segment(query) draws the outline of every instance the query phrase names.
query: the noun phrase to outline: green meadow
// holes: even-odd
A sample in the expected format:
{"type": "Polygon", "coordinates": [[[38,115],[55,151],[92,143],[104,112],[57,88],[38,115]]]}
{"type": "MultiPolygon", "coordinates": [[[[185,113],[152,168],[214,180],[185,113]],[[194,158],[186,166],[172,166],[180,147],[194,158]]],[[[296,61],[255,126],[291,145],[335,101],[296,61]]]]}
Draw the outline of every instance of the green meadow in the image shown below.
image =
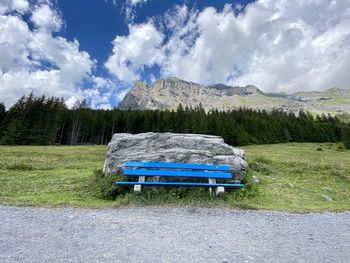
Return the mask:
{"type": "Polygon", "coordinates": [[[339,144],[327,143],[320,144],[310,143],[289,143],[283,144],[248,146],[244,147],[250,168],[246,180],[247,188],[228,192],[222,197],[211,198],[206,189],[158,189],[150,188],[145,190],[142,195],[135,196],[129,188],[119,188],[112,185],[114,178],[105,178],[101,176],[106,150],[106,146],[0,146],[0,205],[56,207],[105,208],[115,208],[123,206],[143,206],[147,205],[172,206],[218,207],[227,208],[256,209],[296,212],[350,211],[350,150],[344,150],[339,144]],[[327,201],[325,197],[330,197],[333,201],[327,201]],[[259,183],[253,183],[258,178],[259,183]]]}

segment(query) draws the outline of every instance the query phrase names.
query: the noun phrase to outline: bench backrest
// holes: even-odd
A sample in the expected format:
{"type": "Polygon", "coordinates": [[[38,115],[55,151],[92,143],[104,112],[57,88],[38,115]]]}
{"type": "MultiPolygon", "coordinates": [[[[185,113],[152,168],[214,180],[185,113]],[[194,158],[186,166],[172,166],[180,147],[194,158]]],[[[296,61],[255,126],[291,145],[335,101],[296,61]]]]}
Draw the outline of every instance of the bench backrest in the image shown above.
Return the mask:
{"type": "Polygon", "coordinates": [[[160,162],[125,162],[124,176],[156,176],[179,177],[191,177],[206,178],[227,179],[231,179],[232,177],[229,166],[218,165],[196,164],[169,163],[160,162]]]}

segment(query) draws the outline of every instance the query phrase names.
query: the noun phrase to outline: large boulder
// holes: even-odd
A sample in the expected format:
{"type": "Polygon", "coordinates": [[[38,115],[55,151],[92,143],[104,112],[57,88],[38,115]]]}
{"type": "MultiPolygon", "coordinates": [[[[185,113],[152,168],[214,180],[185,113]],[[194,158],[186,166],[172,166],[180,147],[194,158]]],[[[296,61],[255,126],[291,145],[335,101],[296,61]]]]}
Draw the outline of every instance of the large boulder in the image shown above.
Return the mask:
{"type": "Polygon", "coordinates": [[[113,135],[112,139],[108,145],[108,149],[104,166],[104,171],[105,175],[121,172],[126,161],[139,161],[162,162],[190,163],[203,164],[215,164],[230,165],[233,176],[235,182],[239,182],[244,178],[248,165],[244,158],[244,151],[226,144],[222,138],[217,136],[194,134],[158,133],[150,133],[137,134],[119,133],[113,135]]]}

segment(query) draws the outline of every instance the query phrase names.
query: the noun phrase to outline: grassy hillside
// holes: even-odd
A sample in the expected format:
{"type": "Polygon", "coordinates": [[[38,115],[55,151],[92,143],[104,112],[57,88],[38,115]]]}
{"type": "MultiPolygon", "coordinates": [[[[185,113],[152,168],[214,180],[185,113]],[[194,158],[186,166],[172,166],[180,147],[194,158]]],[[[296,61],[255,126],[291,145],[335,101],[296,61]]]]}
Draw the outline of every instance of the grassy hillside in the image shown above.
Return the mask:
{"type": "Polygon", "coordinates": [[[234,191],[227,194],[222,198],[211,199],[205,189],[198,190],[178,189],[157,191],[153,190],[146,191],[142,196],[135,196],[129,192],[123,192],[114,200],[101,199],[100,189],[94,171],[102,168],[106,150],[106,146],[94,146],[58,147],[54,146],[38,147],[28,146],[14,147],[0,146],[0,204],[5,205],[43,206],[51,207],[70,206],[88,208],[117,207],[123,205],[180,205],[199,206],[280,210],[297,212],[318,211],[339,211],[350,210],[350,151],[339,149],[337,144],[290,144],[265,145],[244,147],[250,167],[247,189],[234,191]],[[253,175],[261,181],[257,184],[251,184],[253,175]],[[322,195],[333,198],[332,202],[326,201],[322,195]]]}
{"type": "Polygon", "coordinates": [[[324,113],[337,114],[338,110],[341,109],[347,112],[349,111],[350,99],[350,89],[331,88],[324,91],[298,92],[291,95],[295,96],[312,100],[304,105],[309,105],[305,108],[312,112],[320,114],[324,113]]]}

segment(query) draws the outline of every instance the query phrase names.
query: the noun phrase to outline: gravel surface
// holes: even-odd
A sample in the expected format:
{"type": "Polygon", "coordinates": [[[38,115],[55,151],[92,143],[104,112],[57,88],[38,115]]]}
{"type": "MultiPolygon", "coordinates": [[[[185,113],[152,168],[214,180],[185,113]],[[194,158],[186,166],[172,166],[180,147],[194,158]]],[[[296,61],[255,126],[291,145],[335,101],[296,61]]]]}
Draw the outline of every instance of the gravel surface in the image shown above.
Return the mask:
{"type": "Polygon", "coordinates": [[[269,212],[214,209],[180,208],[164,208],[152,207],[103,210],[25,208],[0,206],[0,262],[142,262],[307,262],[350,262],[350,213],[296,214],[269,212]]]}

